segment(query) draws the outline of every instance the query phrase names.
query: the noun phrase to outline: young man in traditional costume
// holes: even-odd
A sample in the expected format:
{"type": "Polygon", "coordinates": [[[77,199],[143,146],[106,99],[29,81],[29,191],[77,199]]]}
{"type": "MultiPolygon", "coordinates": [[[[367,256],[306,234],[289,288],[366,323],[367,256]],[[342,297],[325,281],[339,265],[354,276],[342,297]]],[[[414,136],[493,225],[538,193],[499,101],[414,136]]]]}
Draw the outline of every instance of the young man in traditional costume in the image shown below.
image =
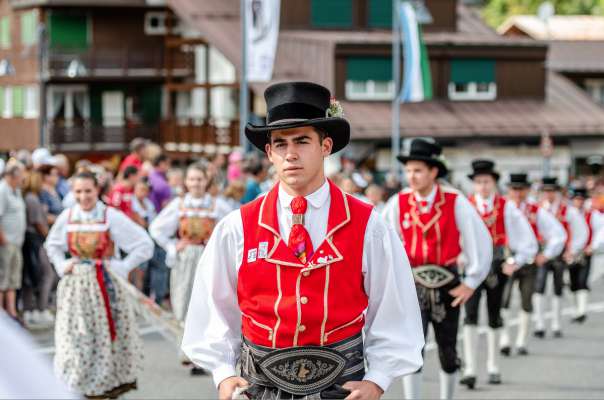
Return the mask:
{"type": "Polygon", "coordinates": [[[349,125],[336,102],[330,102],[330,93],[326,88],[312,83],[296,82],[271,85],[266,91],[267,126],[246,126],[246,137],[259,149],[265,152],[276,170],[279,181],[270,192],[226,216],[216,227],[201,258],[187,317],[182,348],[194,363],[212,372],[221,399],[229,399],[236,391],[255,399],[315,398],[378,399],[396,377],[414,372],[421,367],[423,340],[419,310],[409,263],[399,239],[370,206],[343,192],[324,177],[324,159],[345,147],[349,140],[349,125]],[[241,376],[237,376],[236,365],[239,359],[241,376]]]}
{"type": "Polygon", "coordinates": [[[497,188],[500,175],[495,169],[494,161],[481,159],[472,161],[472,172],[468,177],[474,183],[474,193],[468,198],[484,221],[493,241],[493,259],[490,272],[484,282],[479,286],[465,306],[465,316],[463,337],[464,347],[464,375],[460,383],[467,385],[469,389],[474,389],[476,382],[477,330],[480,300],[483,290],[486,295],[488,316],[487,343],[487,362],[488,384],[501,384],[501,376],[498,359],[499,351],[498,335],[503,323],[501,311],[504,290],[509,276],[530,264],[538,252],[537,240],[525,215],[517,208],[515,204],[499,194],[497,188]]]}
{"type": "MultiPolygon", "coordinates": [[[[409,187],[392,197],[388,202],[383,213],[390,225],[399,233],[409,257],[415,279],[425,335],[430,322],[433,326],[438,347],[441,367],[440,378],[440,398],[452,399],[457,379],[456,373],[460,366],[456,349],[460,307],[467,302],[489,272],[492,258],[492,240],[482,220],[470,202],[459,192],[440,183],[437,179],[446,176],[447,169],[440,157],[442,149],[437,143],[424,139],[416,139],[411,142],[409,153],[398,157],[399,161],[405,164],[405,173],[409,187]]],[[[419,399],[422,374],[418,373],[404,377],[405,395],[407,399],[419,399]]]]}

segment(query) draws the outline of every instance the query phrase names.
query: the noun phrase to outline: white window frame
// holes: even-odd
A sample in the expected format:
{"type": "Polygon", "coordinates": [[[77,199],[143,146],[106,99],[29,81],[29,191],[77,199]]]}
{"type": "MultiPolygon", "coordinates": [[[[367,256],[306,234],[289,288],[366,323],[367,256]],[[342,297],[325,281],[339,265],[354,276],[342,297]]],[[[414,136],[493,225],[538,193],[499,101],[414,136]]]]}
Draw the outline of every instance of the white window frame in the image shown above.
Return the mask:
{"type": "Polygon", "coordinates": [[[52,85],[48,87],[46,95],[47,106],[47,120],[52,121],[54,117],[53,113],[54,105],[54,94],[57,92],[64,93],[65,97],[65,107],[63,117],[67,127],[72,127],[74,123],[73,121],[74,115],[74,94],[78,92],[85,94],[83,116],[85,120],[89,120],[90,116],[90,99],[87,86],[85,85],[52,85]]]}
{"type": "Polygon", "coordinates": [[[26,85],[24,91],[24,118],[34,119],[39,117],[39,90],[38,86],[34,85],[26,85]]]}
{"type": "Polygon", "coordinates": [[[5,86],[4,91],[4,97],[5,95],[4,104],[4,110],[0,110],[2,111],[2,116],[5,118],[12,118],[13,116],[13,106],[12,95],[13,97],[12,90],[13,88],[10,86],[5,86]]]}
{"type": "Polygon", "coordinates": [[[388,93],[376,92],[375,87],[376,81],[372,80],[362,81],[347,80],[345,83],[345,98],[348,100],[381,101],[388,100],[392,100],[394,93],[394,81],[388,81],[388,93]],[[366,91],[363,93],[353,91],[353,85],[359,82],[364,82],[366,86],[366,91]]]}
{"type": "Polygon", "coordinates": [[[480,92],[477,90],[478,84],[477,82],[467,82],[467,91],[457,91],[455,82],[450,82],[448,86],[448,96],[450,100],[457,101],[491,101],[496,100],[497,96],[497,86],[495,82],[490,82],[488,85],[488,91],[484,92],[480,92]]]}
{"type": "Polygon", "coordinates": [[[604,79],[585,79],[585,87],[587,91],[594,100],[600,104],[604,104],[604,79]]]}

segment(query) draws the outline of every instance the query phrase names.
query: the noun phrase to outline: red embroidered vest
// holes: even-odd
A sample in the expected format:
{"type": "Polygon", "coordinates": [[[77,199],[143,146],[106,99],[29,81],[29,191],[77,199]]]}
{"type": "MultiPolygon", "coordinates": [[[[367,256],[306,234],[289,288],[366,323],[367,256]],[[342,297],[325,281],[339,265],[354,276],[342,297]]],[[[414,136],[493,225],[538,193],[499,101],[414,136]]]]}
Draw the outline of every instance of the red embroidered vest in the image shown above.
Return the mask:
{"type": "Polygon", "coordinates": [[[519,207],[524,214],[526,216],[531,227],[539,244],[543,244],[543,239],[539,232],[538,225],[538,216],[539,206],[536,204],[527,202],[519,207]]]}
{"type": "Polygon", "coordinates": [[[103,217],[97,221],[88,221],[84,222],[72,220],[71,212],[70,210],[67,225],[67,240],[69,252],[73,257],[77,257],[84,260],[101,260],[112,257],[114,253],[114,245],[109,232],[109,226],[107,220],[107,208],[104,208],[103,217]]]}
{"type": "Polygon", "coordinates": [[[506,200],[502,196],[496,195],[493,201],[493,208],[486,214],[481,213],[477,205],[475,195],[470,195],[469,200],[478,212],[486,226],[492,238],[494,246],[507,246],[507,238],[505,228],[505,222],[504,213],[506,200]]]}
{"type": "Polygon", "coordinates": [[[343,192],[329,180],[331,201],[328,216],[326,237],[307,264],[302,264],[287,245],[287,238],[281,238],[277,216],[278,184],[266,195],[247,204],[241,208],[244,237],[244,248],[242,264],[238,273],[238,301],[242,316],[242,332],[245,338],[258,345],[279,348],[307,345],[325,345],[345,339],[359,333],[364,325],[364,312],[368,303],[363,281],[362,264],[364,235],[372,207],[343,192]]]}
{"type": "Polygon", "coordinates": [[[413,192],[409,190],[399,193],[400,226],[404,241],[404,245],[412,267],[430,264],[452,267],[456,265],[458,255],[461,253],[460,240],[460,234],[455,221],[455,201],[459,193],[445,189],[438,185],[434,201],[429,212],[420,214],[413,192]]]}

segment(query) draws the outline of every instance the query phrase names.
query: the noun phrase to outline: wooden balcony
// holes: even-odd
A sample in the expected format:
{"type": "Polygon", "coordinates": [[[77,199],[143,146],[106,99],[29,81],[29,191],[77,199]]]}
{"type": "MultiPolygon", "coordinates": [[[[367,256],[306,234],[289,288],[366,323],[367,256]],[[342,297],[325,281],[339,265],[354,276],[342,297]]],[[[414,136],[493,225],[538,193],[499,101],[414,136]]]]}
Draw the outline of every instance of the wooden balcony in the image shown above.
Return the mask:
{"type": "Polygon", "coordinates": [[[95,126],[89,123],[82,123],[84,124],[69,127],[58,124],[50,125],[48,129],[49,139],[51,147],[54,151],[67,152],[127,152],[130,141],[136,137],[146,138],[155,141],[159,138],[159,126],[134,126],[112,127],[95,126]]]}
{"type": "Polygon", "coordinates": [[[230,151],[235,147],[239,145],[239,124],[238,120],[232,120],[228,126],[224,127],[218,127],[205,120],[199,124],[195,124],[193,120],[184,121],[169,120],[165,120],[161,122],[160,137],[160,141],[169,152],[176,153],[213,153],[219,150],[230,151]]]}

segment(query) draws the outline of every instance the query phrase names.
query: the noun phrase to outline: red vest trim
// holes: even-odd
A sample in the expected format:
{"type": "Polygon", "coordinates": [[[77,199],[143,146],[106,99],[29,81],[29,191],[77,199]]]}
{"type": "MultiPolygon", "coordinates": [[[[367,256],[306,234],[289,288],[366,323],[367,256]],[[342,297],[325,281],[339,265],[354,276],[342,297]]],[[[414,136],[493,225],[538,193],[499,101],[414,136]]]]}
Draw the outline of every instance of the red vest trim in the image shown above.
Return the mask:
{"type": "Polygon", "coordinates": [[[327,235],[306,264],[302,264],[287,245],[287,241],[281,237],[277,215],[278,184],[266,195],[247,204],[241,208],[244,237],[244,250],[242,264],[239,269],[237,293],[239,306],[242,313],[242,335],[255,344],[275,348],[286,348],[294,346],[330,344],[350,337],[360,332],[364,325],[364,314],[368,301],[364,288],[362,266],[364,234],[373,207],[343,192],[329,180],[331,200],[327,225],[327,235]]]}
{"type": "Polygon", "coordinates": [[[505,207],[506,199],[499,195],[495,195],[493,202],[493,209],[488,213],[484,214],[479,211],[476,201],[475,195],[470,195],[469,200],[475,208],[486,226],[492,238],[494,246],[506,246],[508,242],[505,227],[505,207]]]}
{"type": "Polygon", "coordinates": [[[584,212],[584,216],[588,227],[588,237],[585,248],[591,244],[591,243],[593,235],[593,229],[591,221],[593,213],[593,209],[592,211],[591,209],[584,212]]]}
{"type": "Polygon", "coordinates": [[[442,266],[454,266],[461,251],[460,242],[460,234],[455,221],[455,203],[458,193],[441,187],[438,184],[434,202],[429,212],[420,215],[413,191],[407,190],[399,193],[399,221],[406,251],[412,267],[428,264],[434,264],[442,266]]]}
{"type": "Polygon", "coordinates": [[[571,239],[571,232],[569,224],[567,217],[567,213],[568,209],[567,205],[562,202],[560,202],[555,214],[555,216],[562,225],[567,234],[566,248],[570,247],[571,239]]]}

